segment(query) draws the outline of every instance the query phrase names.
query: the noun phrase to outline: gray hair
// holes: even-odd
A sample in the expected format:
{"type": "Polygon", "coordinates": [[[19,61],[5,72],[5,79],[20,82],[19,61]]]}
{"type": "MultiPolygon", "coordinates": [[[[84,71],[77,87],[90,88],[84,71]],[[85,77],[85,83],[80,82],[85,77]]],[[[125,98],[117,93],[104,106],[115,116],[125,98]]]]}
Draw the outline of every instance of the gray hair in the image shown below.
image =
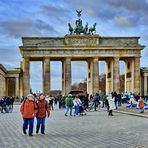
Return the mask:
{"type": "Polygon", "coordinates": [[[34,100],[34,96],[32,94],[28,94],[27,97],[27,98],[32,97],[34,100]]]}

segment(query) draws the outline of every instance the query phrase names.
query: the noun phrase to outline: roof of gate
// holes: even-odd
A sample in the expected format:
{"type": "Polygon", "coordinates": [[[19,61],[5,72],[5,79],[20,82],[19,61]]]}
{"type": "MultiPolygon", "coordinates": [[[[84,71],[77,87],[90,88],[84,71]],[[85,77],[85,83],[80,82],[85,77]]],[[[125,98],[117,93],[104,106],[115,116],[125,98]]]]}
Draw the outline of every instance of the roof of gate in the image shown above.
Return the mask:
{"type": "Polygon", "coordinates": [[[63,37],[22,37],[22,40],[23,46],[19,46],[22,47],[26,46],[40,47],[63,47],[74,46],[72,47],[86,46],[105,47],[130,47],[141,46],[139,43],[139,38],[141,37],[105,37],[97,35],[67,35],[63,37]]]}

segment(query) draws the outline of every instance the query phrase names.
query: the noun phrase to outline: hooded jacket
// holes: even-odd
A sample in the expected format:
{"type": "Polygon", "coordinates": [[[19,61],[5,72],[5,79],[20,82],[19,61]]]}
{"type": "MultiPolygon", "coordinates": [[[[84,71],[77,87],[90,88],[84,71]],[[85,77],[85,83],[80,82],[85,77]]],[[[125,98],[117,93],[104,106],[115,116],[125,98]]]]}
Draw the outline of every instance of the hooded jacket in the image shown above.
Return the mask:
{"type": "Polygon", "coordinates": [[[37,113],[36,117],[39,118],[45,118],[46,116],[46,114],[47,112],[49,116],[50,112],[50,111],[48,102],[44,99],[45,100],[41,100],[37,101],[38,112],[37,113]]]}
{"type": "Polygon", "coordinates": [[[36,115],[38,108],[37,110],[37,106],[35,102],[31,100],[30,100],[26,99],[28,100],[23,101],[20,108],[20,111],[24,119],[25,118],[34,118],[36,115]]]}

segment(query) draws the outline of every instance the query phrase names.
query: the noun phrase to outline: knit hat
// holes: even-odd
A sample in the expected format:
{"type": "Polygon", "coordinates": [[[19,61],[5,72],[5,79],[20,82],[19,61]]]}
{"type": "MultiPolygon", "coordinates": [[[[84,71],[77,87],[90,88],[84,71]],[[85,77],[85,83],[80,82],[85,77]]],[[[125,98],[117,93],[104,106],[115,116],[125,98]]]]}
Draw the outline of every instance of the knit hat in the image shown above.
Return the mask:
{"type": "Polygon", "coordinates": [[[72,97],[72,94],[68,94],[68,97],[72,97]]]}
{"type": "Polygon", "coordinates": [[[29,94],[28,93],[27,98],[32,97],[33,98],[35,97],[31,94],[29,94]]]}

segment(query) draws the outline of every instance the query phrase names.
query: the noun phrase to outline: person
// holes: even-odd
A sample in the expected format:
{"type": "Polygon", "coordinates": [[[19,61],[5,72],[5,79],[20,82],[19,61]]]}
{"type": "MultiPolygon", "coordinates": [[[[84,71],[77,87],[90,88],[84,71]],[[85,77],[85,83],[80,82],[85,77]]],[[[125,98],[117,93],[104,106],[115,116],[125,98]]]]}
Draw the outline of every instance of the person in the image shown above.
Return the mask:
{"type": "Polygon", "coordinates": [[[52,110],[54,110],[53,104],[54,98],[55,97],[50,96],[49,99],[49,105],[52,110]]]}
{"type": "Polygon", "coordinates": [[[37,104],[38,110],[36,117],[37,119],[36,133],[38,134],[40,127],[41,124],[41,134],[45,134],[45,121],[46,117],[49,117],[50,115],[50,111],[48,103],[45,99],[44,93],[43,95],[42,92],[39,96],[39,99],[36,104],[37,104]]]}
{"type": "Polygon", "coordinates": [[[133,95],[131,95],[131,97],[129,101],[130,107],[130,108],[135,107],[136,107],[138,102],[136,101],[135,100],[133,95]]]}
{"type": "Polygon", "coordinates": [[[100,105],[100,97],[98,93],[97,92],[93,98],[93,102],[92,106],[94,106],[94,110],[96,111],[97,105],[100,105]]]}
{"type": "Polygon", "coordinates": [[[71,94],[69,94],[67,98],[66,96],[65,102],[66,108],[65,116],[67,116],[68,111],[70,110],[70,116],[72,116],[72,112],[73,104],[73,99],[71,94]]]}
{"type": "Polygon", "coordinates": [[[63,108],[62,107],[62,95],[60,95],[59,98],[58,102],[59,100],[59,109],[63,108]]]}
{"type": "Polygon", "coordinates": [[[10,97],[10,106],[13,110],[14,99],[15,101],[14,97],[10,97]]]}
{"type": "Polygon", "coordinates": [[[115,105],[115,101],[114,103],[115,99],[116,98],[112,97],[112,95],[113,94],[109,93],[107,98],[108,102],[108,114],[109,116],[113,116],[112,112],[114,112],[112,111],[116,108],[115,105]]]}
{"type": "Polygon", "coordinates": [[[142,111],[139,113],[144,113],[144,106],[145,104],[144,100],[144,96],[141,96],[139,100],[139,109],[142,111]]]}
{"type": "Polygon", "coordinates": [[[78,95],[76,95],[74,100],[73,101],[75,111],[74,112],[74,116],[79,115],[80,111],[81,110],[79,110],[82,105],[82,104],[81,100],[80,100],[78,95]]]}
{"type": "Polygon", "coordinates": [[[22,113],[23,121],[23,133],[26,134],[27,134],[26,131],[28,127],[29,124],[29,136],[33,136],[33,132],[34,120],[35,117],[37,112],[37,106],[34,100],[34,96],[32,94],[28,94],[27,97],[27,99],[22,102],[20,109],[21,115],[22,113]]]}
{"type": "Polygon", "coordinates": [[[85,97],[83,99],[82,103],[84,107],[85,111],[89,106],[89,101],[88,97],[89,99],[89,94],[86,93],[85,97]]]}
{"type": "Polygon", "coordinates": [[[57,99],[58,101],[57,95],[54,100],[54,103],[57,107],[57,99]]]}
{"type": "Polygon", "coordinates": [[[6,105],[5,98],[7,97],[3,97],[0,101],[1,111],[2,114],[4,109],[5,113],[6,111],[6,105]]]}
{"type": "Polygon", "coordinates": [[[22,95],[20,102],[22,103],[25,99],[24,95],[23,97],[22,95]]]}
{"type": "Polygon", "coordinates": [[[103,109],[106,105],[107,96],[105,95],[103,95],[101,99],[102,99],[102,107],[103,109]]]}
{"type": "Polygon", "coordinates": [[[120,92],[118,95],[118,106],[122,106],[122,100],[120,92]]]}
{"type": "Polygon", "coordinates": [[[118,108],[118,94],[115,92],[117,91],[113,92],[112,91],[112,96],[115,100],[115,105],[117,111],[118,108]]]}

